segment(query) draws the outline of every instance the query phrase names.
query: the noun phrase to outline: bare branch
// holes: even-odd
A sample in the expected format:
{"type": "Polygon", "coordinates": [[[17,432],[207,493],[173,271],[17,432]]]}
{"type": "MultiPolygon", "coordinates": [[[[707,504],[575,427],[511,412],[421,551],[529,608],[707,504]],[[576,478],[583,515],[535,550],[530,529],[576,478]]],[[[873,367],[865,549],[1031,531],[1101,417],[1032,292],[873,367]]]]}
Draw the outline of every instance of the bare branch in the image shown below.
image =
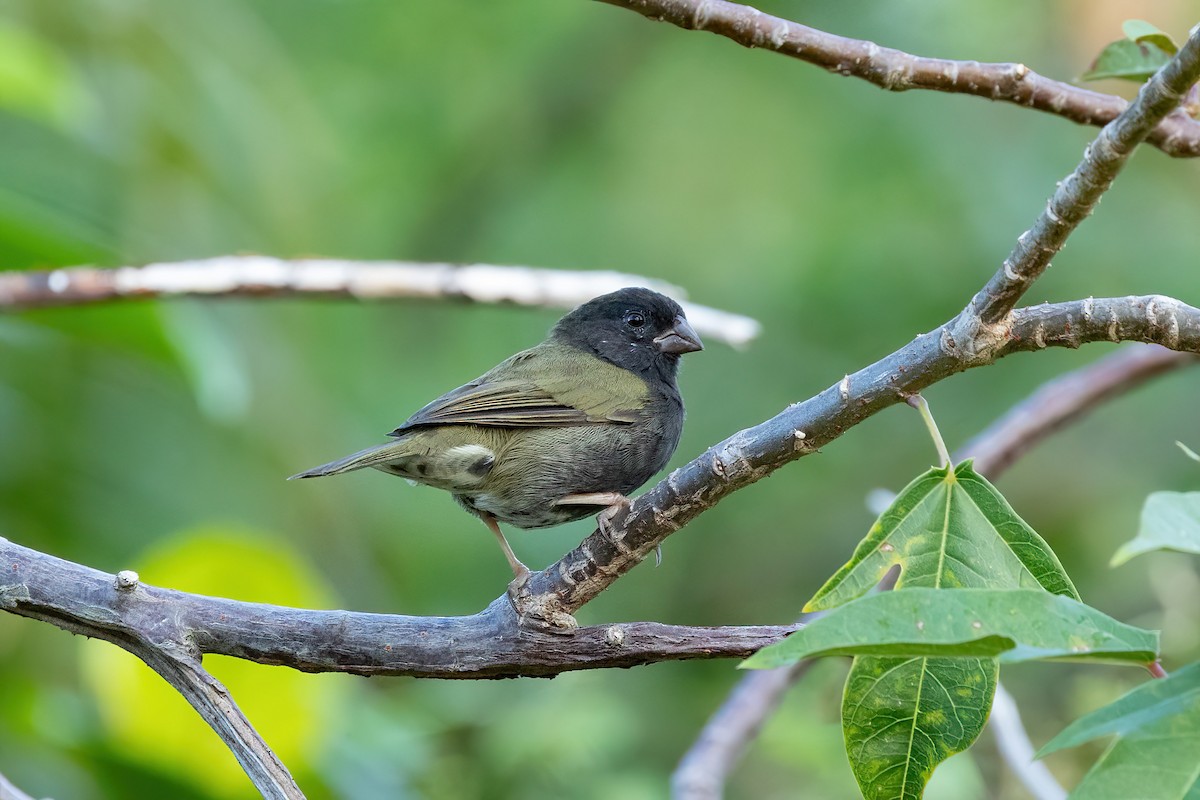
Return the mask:
{"type": "MultiPolygon", "coordinates": [[[[1050,113],[1086,125],[1102,126],[1114,120],[1128,105],[1121,97],[1090,91],[1041,76],[1020,63],[987,63],[920,57],[865,41],[841,37],[758,11],[749,6],[718,0],[602,0],[608,3],[687,29],[708,31],[748,47],[766,49],[810,63],[837,74],[862,79],[888,91],[921,89],[972,95],[1050,113]]],[[[1175,157],[1200,157],[1200,123],[1179,111],[1157,123],[1146,141],[1175,157]]]]}
{"type": "Polygon", "coordinates": [[[1107,357],[1044,384],[1026,399],[1015,406],[964,447],[963,452],[974,458],[977,471],[993,478],[1006,470],[1016,459],[1053,432],[1076,420],[1104,402],[1134,389],[1158,375],[1200,361],[1195,354],[1173,351],[1157,345],[1132,345],[1107,357]]]}
{"type": "Polygon", "coordinates": [[[201,654],[219,654],[311,672],[344,672],[353,674],[453,678],[549,677],[568,670],[633,666],[669,660],[744,657],[796,630],[799,625],[765,626],[695,627],[636,622],[580,628],[570,637],[520,630],[512,605],[505,596],[477,614],[463,617],[420,617],[337,611],[306,610],[228,600],[158,588],[143,583],[121,590],[114,576],[0,539],[0,609],[51,623],[70,631],[111,641],[148,661],[166,652],[170,664],[150,663],[171,682],[211,695],[212,678],[195,676],[201,654]]]}
{"type": "Polygon", "coordinates": [[[1059,252],[1070,234],[1092,211],[1102,195],[1110,186],[1138,144],[1146,138],[1154,127],[1179,105],[1187,91],[1200,77],[1200,29],[1196,29],[1176,55],[1142,86],[1134,102],[1105,127],[1085,151],[1083,159],[1072,173],[1059,183],[1048,203],[1031,228],[1020,236],[1014,249],[964,312],[963,320],[973,325],[977,319],[984,325],[994,325],[1002,321],[1034,281],[1049,267],[1051,258],[1059,252]]]}
{"type": "MultiPolygon", "coordinates": [[[[435,299],[564,308],[571,308],[596,296],[629,286],[645,286],[681,299],[685,290],[656,279],[609,271],[567,271],[514,266],[464,265],[388,261],[368,262],[322,259],[287,260],[264,256],[227,256],[200,260],[114,268],[75,267],[44,271],[0,272],[0,311],[172,296],[237,297],[283,297],[312,296],[369,300],[392,299],[435,299]]],[[[760,333],[760,324],[751,318],[700,305],[683,302],[689,321],[703,335],[738,347],[746,344],[760,333]]]]}
{"type": "Polygon", "coordinates": [[[304,796],[287,769],[248,720],[223,685],[203,669],[198,658],[187,657],[165,642],[146,644],[134,649],[115,639],[108,639],[134,653],[152,668],[183,696],[227,745],[254,785],[267,800],[303,800],[304,796]]]}
{"type": "Polygon", "coordinates": [[[6,779],[4,775],[0,773],[0,800],[35,800],[31,796],[26,794],[6,779]]]}
{"type": "MultiPolygon", "coordinates": [[[[1195,354],[1172,351],[1156,345],[1132,345],[1094,363],[1047,382],[956,453],[954,463],[973,457],[977,471],[995,480],[1025,452],[1061,428],[1082,418],[1098,405],[1142,385],[1151,378],[1176,368],[1200,362],[1195,354]]],[[[788,666],[745,674],[706,724],[674,773],[673,787],[675,800],[715,800],[722,797],[727,780],[769,717],[774,714],[792,684],[801,678],[811,660],[788,666]]],[[[1003,758],[1038,800],[1052,800],[1066,796],[1042,762],[1032,762],[1032,749],[1011,696],[999,686],[990,721],[1003,758]]]]}
{"type": "Polygon", "coordinates": [[[729,774],[737,766],[750,744],[758,735],[762,727],[779,706],[791,685],[802,677],[815,662],[808,659],[786,667],[751,671],[740,680],[720,707],[706,723],[697,739],[672,774],[672,797],[676,800],[720,800],[729,774]]]}

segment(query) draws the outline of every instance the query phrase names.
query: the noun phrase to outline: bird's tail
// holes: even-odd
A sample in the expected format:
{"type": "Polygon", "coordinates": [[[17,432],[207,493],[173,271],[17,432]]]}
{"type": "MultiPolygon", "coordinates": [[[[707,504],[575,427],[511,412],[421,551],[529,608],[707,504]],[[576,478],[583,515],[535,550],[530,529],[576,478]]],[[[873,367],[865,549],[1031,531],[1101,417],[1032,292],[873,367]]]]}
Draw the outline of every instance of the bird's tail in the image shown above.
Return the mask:
{"type": "Polygon", "coordinates": [[[406,443],[402,440],[385,443],[372,447],[294,475],[290,476],[288,480],[320,477],[340,474],[370,467],[376,467],[405,455],[406,443]]]}

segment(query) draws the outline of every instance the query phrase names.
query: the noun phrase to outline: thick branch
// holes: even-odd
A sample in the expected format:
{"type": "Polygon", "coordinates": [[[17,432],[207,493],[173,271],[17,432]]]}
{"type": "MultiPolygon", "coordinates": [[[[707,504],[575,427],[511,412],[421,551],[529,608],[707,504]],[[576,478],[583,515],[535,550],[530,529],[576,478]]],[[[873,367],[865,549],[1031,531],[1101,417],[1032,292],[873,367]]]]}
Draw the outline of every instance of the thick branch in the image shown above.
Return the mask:
{"type": "MultiPolygon", "coordinates": [[[[570,271],[511,266],[435,264],[403,262],[361,262],[321,259],[287,260],[263,256],[227,256],[202,260],[115,268],[72,267],[48,271],[0,272],[0,311],[170,296],[239,297],[283,297],[312,296],[368,300],[391,299],[434,299],[571,308],[596,296],[629,286],[645,286],[681,299],[684,290],[659,280],[611,271],[570,271]]],[[[704,336],[740,347],[759,335],[760,324],[747,317],[684,302],[689,321],[704,336]]]]}
{"type": "MultiPolygon", "coordinates": [[[[813,64],[837,74],[862,79],[889,91],[920,89],[972,95],[1029,107],[1087,125],[1102,126],[1114,120],[1127,106],[1126,100],[1045,78],[1022,64],[947,60],[916,56],[870,42],[833,35],[784,19],[765,14],[749,6],[718,0],[602,0],[607,3],[632,10],[652,19],[669,22],[682,28],[708,31],[752,48],[763,48],[813,64]]],[[[1156,124],[1146,140],[1173,157],[1200,157],[1200,123],[1177,111],[1156,124]]]]}
{"type": "Polygon", "coordinates": [[[0,539],[0,609],[49,622],[70,631],[111,641],[146,659],[166,652],[170,664],[150,664],[175,685],[198,682],[190,672],[202,654],[219,654],[311,672],[344,672],[356,674],[451,678],[549,677],[568,670],[632,666],[669,660],[745,657],[795,630],[798,626],[694,627],[638,622],[580,628],[570,637],[521,630],[507,596],[477,614],[463,617],[419,617],[339,611],[304,610],[202,596],[140,584],[121,591],[114,576],[0,539]]]}

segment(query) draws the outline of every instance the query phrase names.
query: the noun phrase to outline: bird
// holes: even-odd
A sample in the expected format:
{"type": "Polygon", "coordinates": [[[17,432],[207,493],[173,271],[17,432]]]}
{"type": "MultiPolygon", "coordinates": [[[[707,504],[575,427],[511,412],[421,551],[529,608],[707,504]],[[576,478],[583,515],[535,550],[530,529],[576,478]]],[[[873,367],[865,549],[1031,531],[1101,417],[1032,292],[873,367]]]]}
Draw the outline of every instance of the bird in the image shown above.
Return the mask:
{"type": "Polygon", "coordinates": [[[599,529],[610,536],[613,519],[630,505],[629,495],[667,465],[681,438],[685,410],[676,379],[681,355],[702,350],[704,345],[677,302],[648,288],[630,287],[594,298],[562,316],[542,343],[509,357],[484,374],[426,404],[389,434],[392,440],[291,476],[289,480],[329,476],[370,468],[450,492],[459,505],[482,521],[496,538],[514,575],[510,593],[523,587],[532,573],[515,555],[498,523],[525,529],[547,528],[596,514],[599,529]]]}

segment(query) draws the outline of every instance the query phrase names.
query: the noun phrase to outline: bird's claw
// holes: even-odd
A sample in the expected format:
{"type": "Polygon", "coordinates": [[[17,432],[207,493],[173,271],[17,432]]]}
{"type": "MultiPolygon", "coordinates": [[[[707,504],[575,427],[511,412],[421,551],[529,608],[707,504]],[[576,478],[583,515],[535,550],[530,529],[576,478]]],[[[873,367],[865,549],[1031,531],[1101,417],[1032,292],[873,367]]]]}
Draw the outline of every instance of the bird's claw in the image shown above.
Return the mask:
{"type": "Polygon", "coordinates": [[[604,508],[596,517],[597,526],[602,536],[620,550],[620,545],[614,537],[614,520],[618,515],[628,513],[631,503],[628,497],[622,497],[620,500],[604,508]]]}

